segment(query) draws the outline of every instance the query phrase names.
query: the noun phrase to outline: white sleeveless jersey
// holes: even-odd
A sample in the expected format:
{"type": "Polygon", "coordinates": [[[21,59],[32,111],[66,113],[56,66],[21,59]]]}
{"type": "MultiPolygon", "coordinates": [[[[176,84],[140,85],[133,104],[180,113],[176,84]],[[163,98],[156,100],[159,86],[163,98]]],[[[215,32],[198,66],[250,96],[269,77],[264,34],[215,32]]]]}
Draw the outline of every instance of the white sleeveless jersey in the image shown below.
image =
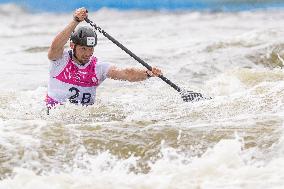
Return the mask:
{"type": "Polygon", "coordinates": [[[48,91],[46,99],[46,103],[49,108],[58,104],[62,104],[67,101],[72,103],[86,105],[90,105],[94,103],[96,94],[96,88],[107,78],[107,74],[110,67],[110,64],[98,62],[96,58],[92,56],[88,63],[83,66],[76,64],[72,59],[68,52],[69,51],[64,51],[61,58],[50,63],[50,71],[49,75],[48,91]]]}

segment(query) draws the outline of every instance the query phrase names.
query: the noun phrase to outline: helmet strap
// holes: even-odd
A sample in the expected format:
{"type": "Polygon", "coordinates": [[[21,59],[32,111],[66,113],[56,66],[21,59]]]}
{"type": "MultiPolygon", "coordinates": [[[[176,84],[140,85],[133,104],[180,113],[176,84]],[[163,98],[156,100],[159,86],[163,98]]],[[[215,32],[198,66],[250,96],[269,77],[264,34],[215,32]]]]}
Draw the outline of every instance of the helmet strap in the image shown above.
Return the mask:
{"type": "Polygon", "coordinates": [[[73,52],[73,56],[78,60],[76,54],[76,46],[78,45],[74,44],[73,52]]]}

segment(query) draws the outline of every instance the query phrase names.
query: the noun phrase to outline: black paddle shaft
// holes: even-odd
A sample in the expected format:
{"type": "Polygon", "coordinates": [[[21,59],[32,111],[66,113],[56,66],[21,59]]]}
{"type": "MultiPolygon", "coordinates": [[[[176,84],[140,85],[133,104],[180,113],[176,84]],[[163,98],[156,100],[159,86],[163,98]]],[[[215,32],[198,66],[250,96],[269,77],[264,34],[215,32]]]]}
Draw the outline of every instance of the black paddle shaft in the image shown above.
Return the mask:
{"type": "MultiPolygon", "coordinates": [[[[85,21],[88,23],[98,31],[124,51],[133,58],[149,70],[152,71],[152,67],[136,55],[119,42],[97,25],[93,22],[87,18],[85,18],[85,21]]],[[[182,91],[180,87],[179,87],[168,79],[162,75],[160,75],[159,78],[160,78],[169,85],[177,91],[182,95],[182,99],[187,102],[202,99],[204,98],[202,94],[191,91],[182,91]]]]}

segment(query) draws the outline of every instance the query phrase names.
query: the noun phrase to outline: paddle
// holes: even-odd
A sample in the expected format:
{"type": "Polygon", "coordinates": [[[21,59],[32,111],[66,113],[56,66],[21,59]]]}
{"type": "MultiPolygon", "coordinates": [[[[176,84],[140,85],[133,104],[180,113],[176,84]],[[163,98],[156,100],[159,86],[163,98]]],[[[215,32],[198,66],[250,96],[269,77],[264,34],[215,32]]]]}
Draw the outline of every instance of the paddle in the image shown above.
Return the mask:
{"type": "MultiPolygon", "coordinates": [[[[137,61],[149,70],[151,71],[152,69],[152,67],[124,46],[106,32],[101,28],[98,26],[93,22],[87,18],[85,18],[85,21],[88,23],[107,38],[120,48],[137,61]]],[[[161,76],[157,76],[160,78],[169,85],[181,94],[182,99],[187,102],[193,101],[197,101],[201,99],[205,99],[201,93],[197,93],[192,91],[187,91],[183,90],[175,84],[168,79],[162,75],[159,75],[161,76]]]]}

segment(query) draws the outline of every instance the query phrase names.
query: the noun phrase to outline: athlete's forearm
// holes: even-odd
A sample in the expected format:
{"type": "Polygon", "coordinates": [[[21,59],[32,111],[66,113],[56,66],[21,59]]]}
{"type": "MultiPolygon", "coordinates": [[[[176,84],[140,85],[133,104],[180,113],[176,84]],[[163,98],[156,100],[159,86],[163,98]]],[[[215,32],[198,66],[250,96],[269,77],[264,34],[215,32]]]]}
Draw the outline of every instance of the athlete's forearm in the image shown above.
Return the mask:
{"type": "Polygon", "coordinates": [[[127,80],[131,82],[134,82],[141,81],[145,80],[149,78],[147,73],[146,70],[137,69],[133,68],[128,68],[130,69],[125,69],[125,76],[126,76],[125,80],[127,80]]]}
{"type": "Polygon", "coordinates": [[[157,77],[161,75],[163,75],[162,74],[161,70],[155,67],[152,67],[152,71],[147,70],[143,69],[137,69],[133,68],[125,69],[124,71],[127,79],[126,80],[133,82],[138,81],[142,81],[147,79],[151,77],[157,77]]]}
{"type": "Polygon", "coordinates": [[[142,81],[147,79],[148,77],[146,70],[144,70],[133,68],[119,69],[115,67],[112,67],[108,72],[107,76],[112,79],[119,80],[124,80],[132,82],[138,81],[142,81]]]}
{"type": "Polygon", "coordinates": [[[59,48],[58,49],[64,48],[64,46],[68,41],[71,35],[71,34],[79,23],[79,22],[73,20],[58,34],[57,35],[54,39],[51,45],[51,48],[55,49],[59,48]]]}
{"type": "Polygon", "coordinates": [[[64,49],[64,45],[68,42],[69,39],[71,34],[76,27],[79,23],[79,22],[73,20],[58,34],[57,35],[52,42],[52,43],[49,49],[48,53],[48,57],[50,60],[54,60],[61,57],[62,54],[64,49]]]}
{"type": "Polygon", "coordinates": [[[117,67],[113,66],[108,70],[107,77],[112,79],[119,80],[126,80],[132,82],[138,81],[142,81],[147,79],[150,77],[157,77],[161,75],[163,75],[162,74],[161,70],[155,67],[152,67],[152,71],[147,70],[143,69],[130,68],[122,69],[118,69],[117,67]]]}

